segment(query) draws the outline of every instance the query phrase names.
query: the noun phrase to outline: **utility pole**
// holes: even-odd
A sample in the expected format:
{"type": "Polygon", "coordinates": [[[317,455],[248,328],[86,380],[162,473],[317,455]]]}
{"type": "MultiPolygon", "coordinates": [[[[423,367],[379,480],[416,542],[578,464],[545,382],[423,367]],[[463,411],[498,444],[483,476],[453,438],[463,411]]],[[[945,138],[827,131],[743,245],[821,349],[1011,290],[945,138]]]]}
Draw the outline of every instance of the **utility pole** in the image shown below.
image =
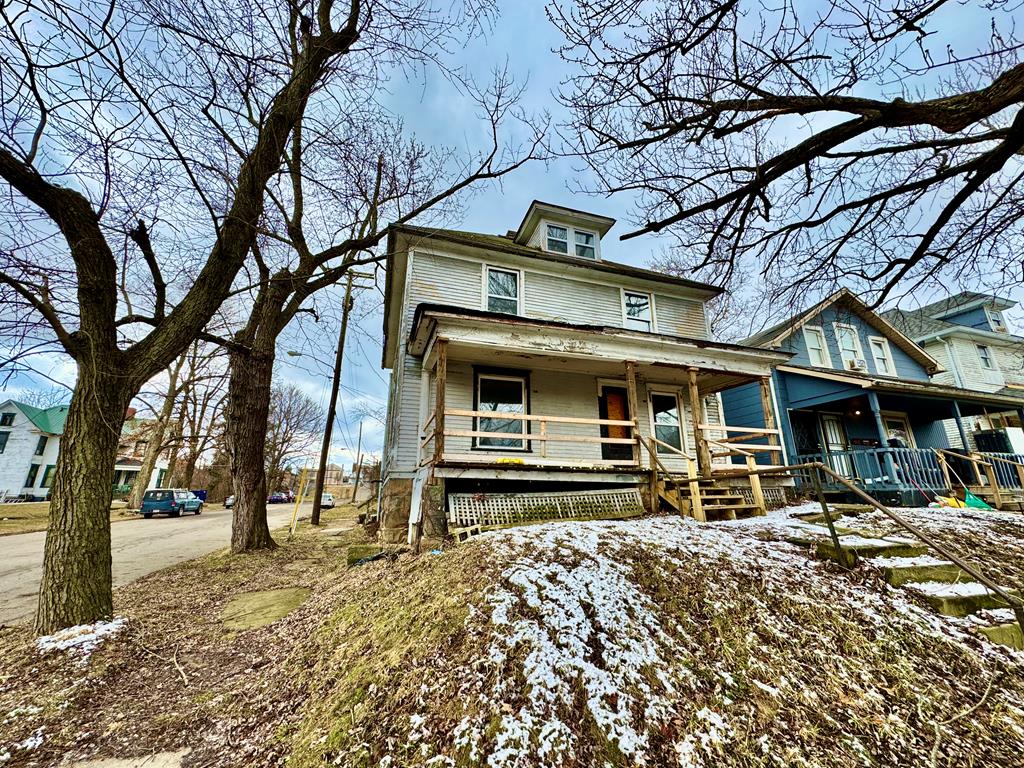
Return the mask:
{"type": "Polygon", "coordinates": [[[361,456],[361,437],[363,424],[361,419],[359,426],[359,429],[357,441],[357,463],[355,469],[355,476],[351,502],[355,503],[358,486],[361,474],[362,465],[361,456]]]}
{"type": "Polygon", "coordinates": [[[327,464],[331,443],[341,376],[344,350],[349,314],[353,302],[351,294],[355,277],[371,277],[370,275],[348,271],[342,316],[332,381],[331,393],[328,405],[328,411],[315,483],[311,521],[311,525],[320,525],[321,501],[327,464]]]}

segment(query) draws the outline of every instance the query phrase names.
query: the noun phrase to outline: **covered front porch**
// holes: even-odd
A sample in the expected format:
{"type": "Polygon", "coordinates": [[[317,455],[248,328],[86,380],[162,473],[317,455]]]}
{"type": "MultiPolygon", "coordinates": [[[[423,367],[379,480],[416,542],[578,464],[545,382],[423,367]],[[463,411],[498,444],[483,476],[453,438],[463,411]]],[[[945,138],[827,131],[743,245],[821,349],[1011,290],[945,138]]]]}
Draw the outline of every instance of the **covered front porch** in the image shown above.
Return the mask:
{"type": "Polygon", "coordinates": [[[994,408],[1006,408],[1009,403],[1003,397],[922,382],[872,380],[847,382],[812,380],[809,376],[782,371],[783,383],[789,394],[786,437],[796,464],[820,461],[874,495],[879,494],[898,503],[923,503],[936,493],[947,493],[962,486],[988,485],[983,465],[972,463],[970,451],[965,417],[981,415],[994,408]]]}
{"type": "Polygon", "coordinates": [[[409,350],[422,353],[421,410],[418,463],[432,477],[446,479],[452,488],[504,490],[542,486],[546,489],[632,486],[643,490],[649,507],[658,503],[658,481],[669,477],[711,480],[736,473],[732,458],[763,452],[777,464],[784,464],[769,380],[771,365],[784,355],[764,350],[613,329],[565,327],[556,330],[519,318],[476,320],[457,314],[437,313],[428,332],[413,335],[409,350]],[[768,427],[760,430],[724,425],[717,392],[752,382],[761,382],[768,427]]]}

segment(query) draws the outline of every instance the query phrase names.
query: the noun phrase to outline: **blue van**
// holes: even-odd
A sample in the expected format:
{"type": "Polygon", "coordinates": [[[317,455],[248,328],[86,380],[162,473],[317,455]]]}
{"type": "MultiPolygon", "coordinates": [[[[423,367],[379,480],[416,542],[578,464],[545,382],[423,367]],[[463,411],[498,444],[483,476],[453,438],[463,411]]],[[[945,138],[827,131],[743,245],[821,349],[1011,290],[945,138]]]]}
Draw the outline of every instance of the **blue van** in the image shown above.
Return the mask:
{"type": "Polygon", "coordinates": [[[155,514],[167,514],[172,517],[178,517],[184,512],[198,515],[202,513],[203,501],[187,489],[152,489],[145,492],[140,512],[145,519],[150,519],[155,514]]]}

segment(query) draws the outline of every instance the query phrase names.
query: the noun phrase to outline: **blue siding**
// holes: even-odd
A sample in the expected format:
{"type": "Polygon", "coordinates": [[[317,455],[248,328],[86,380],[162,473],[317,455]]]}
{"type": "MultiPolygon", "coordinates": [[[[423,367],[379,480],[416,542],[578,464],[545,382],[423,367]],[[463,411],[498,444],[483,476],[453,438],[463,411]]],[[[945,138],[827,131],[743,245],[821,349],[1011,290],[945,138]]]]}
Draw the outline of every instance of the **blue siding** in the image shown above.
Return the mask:
{"type": "MultiPolygon", "coordinates": [[[[756,383],[752,383],[722,391],[721,398],[726,424],[753,428],[765,428],[765,423],[761,401],[760,386],[756,383]]],[[[766,453],[755,453],[757,464],[770,464],[770,455],[766,453]]],[[[739,457],[733,457],[733,463],[742,463],[739,457]]]]}
{"type": "Polygon", "coordinates": [[[941,318],[948,322],[973,328],[985,330],[993,330],[983,307],[976,307],[969,310],[956,313],[941,318]]]}
{"type": "MultiPolygon", "coordinates": [[[[852,325],[857,329],[861,348],[870,373],[879,373],[872,357],[868,340],[869,336],[887,336],[875,324],[869,323],[857,315],[843,308],[831,307],[826,308],[806,324],[821,327],[824,333],[833,368],[842,371],[842,363],[835,331],[835,323],[852,325]]],[[[889,347],[898,378],[925,381],[930,378],[924,368],[890,340],[889,347]]],[[[811,366],[802,329],[798,329],[782,342],[781,349],[795,353],[789,364],[803,366],[811,366]]]]}

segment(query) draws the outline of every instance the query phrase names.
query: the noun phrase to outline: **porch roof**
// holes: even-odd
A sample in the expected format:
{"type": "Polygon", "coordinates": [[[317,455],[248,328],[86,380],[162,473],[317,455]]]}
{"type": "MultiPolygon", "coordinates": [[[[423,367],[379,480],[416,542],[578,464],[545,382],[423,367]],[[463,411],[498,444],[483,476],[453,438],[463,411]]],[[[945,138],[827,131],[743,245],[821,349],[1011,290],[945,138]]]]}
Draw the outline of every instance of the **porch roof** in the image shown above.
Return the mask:
{"type": "Polygon", "coordinates": [[[698,385],[703,392],[719,391],[770,375],[772,367],[789,359],[791,353],[694,338],[644,332],[609,326],[583,325],[435,304],[421,304],[417,308],[408,343],[408,353],[423,358],[427,368],[435,338],[447,338],[450,356],[468,358],[482,354],[491,365],[513,365],[528,356],[555,369],[575,369],[600,375],[616,369],[628,360],[643,366],[649,376],[656,376],[659,369],[669,376],[672,370],[695,368],[699,371],[698,385]]]}
{"type": "Polygon", "coordinates": [[[818,404],[843,400],[871,391],[879,393],[948,401],[955,401],[962,406],[969,406],[961,409],[966,415],[980,414],[984,408],[994,408],[1000,410],[1016,410],[1024,407],[1024,393],[1018,396],[999,393],[984,393],[931,382],[917,382],[880,377],[852,372],[812,367],[779,365],[778,370],[783,373],[804,376],[829,382],[836,386],[814,398],[818,404]]]}

